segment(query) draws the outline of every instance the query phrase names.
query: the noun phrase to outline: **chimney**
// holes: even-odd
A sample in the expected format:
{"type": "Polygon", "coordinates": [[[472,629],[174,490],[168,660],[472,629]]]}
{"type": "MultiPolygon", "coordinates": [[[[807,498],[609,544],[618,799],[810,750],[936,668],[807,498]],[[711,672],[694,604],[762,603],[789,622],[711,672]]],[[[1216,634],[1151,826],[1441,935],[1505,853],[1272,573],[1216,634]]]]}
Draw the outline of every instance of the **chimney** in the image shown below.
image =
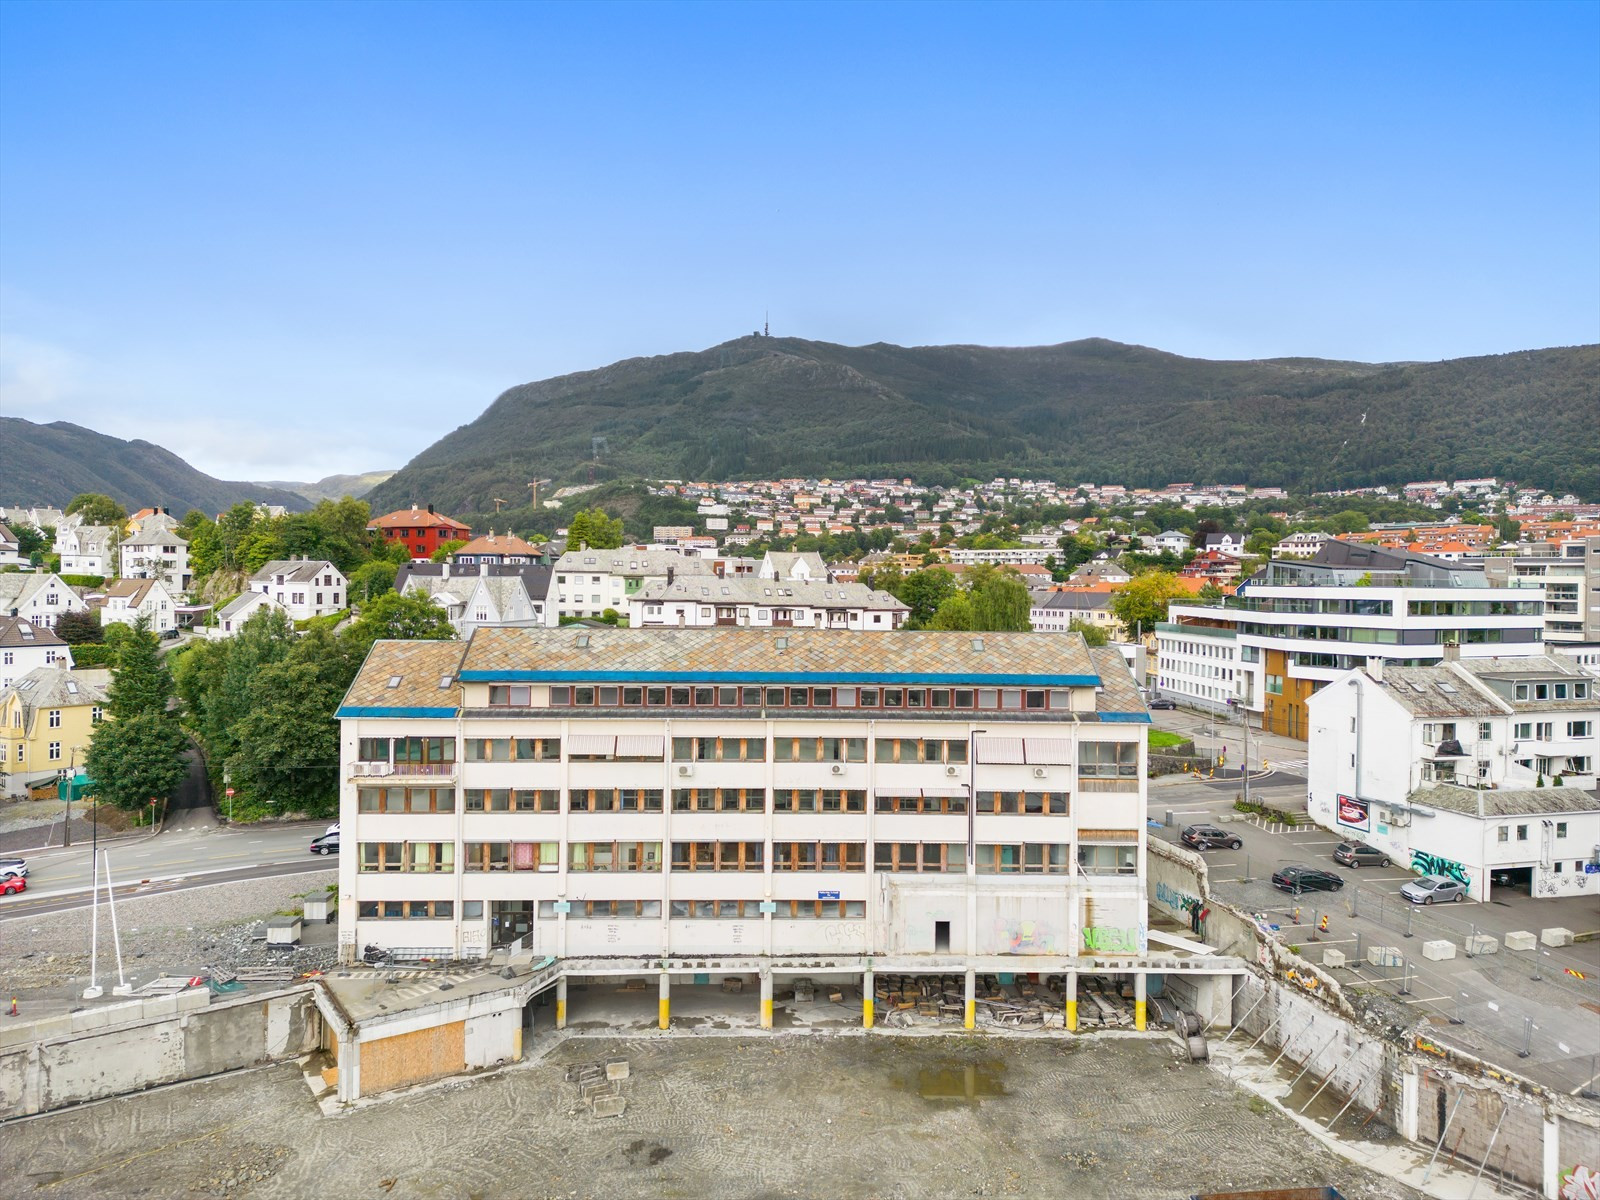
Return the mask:
{"type": "Polygon", "coordinates": [[[418,511],[418,505],[414,502],[412,505],[412,511],[414,512],[418,511]]]}
{"type": "Polygon", "coordinates": [[[434,505],[430,502],[427,507],[427,510],[430,515],[434,514],[434,505]]]}
{"type": "Polygon", "coordinates": [[[1380,684],[1384,683],[1384,660],[1379,657],[1368,657],[1366,661],[1366,672],[1371,679],[1380,684]]]}
{"type": "Polygon", "coordinates": [[[1443,647],[1443,661],[1448,663],[1453,662],[1459,662],[1460,658],[1460,647],[1459,642],[1446,642],[1443,647]]]}
{"type": "Polygon", "coordinates": [[[450,575],[450,562],[447,560],[442,563],[442,577],[447,579],[450,575]]]}
{"type": "Polygon", "coordinates": [[[668,566],[666,576],[666,581],[669,586],[674,582],[675,570],[672,566],[668,566]]]}
{"type": "Polygon", "coordinates": [[[485,560],[480,560],[479,567],[479,575],[486,578],[489,574],[489,563],[485,560]]]}

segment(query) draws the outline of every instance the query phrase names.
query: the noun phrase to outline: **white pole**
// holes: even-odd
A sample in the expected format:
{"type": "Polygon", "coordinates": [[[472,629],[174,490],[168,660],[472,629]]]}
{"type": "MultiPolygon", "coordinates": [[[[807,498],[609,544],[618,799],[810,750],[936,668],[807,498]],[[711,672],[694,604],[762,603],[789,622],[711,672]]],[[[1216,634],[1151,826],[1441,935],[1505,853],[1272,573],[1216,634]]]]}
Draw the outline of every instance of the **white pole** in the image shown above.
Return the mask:
{"type": "Polygon", "coordinates": [[[98,890],[99,884],[99,870],[98,855],[96,851],[94,862],[92,889],[91,930],[91,978],[90,985],[83,993],[83,999],[96,999],[103,995],[103,989],[98,986],[97,979],[98,890]]]}
{"type": "Polygon", "coordinates": [[[120,938],[115,910],[114,893],[109,863],[109,855],[102,857],[105,864],[105,887],[110,910],[118,977],[118,985],[113,988],[113,995],[131,995],[132,988],[125,978],[120,947],[120,938]]]}

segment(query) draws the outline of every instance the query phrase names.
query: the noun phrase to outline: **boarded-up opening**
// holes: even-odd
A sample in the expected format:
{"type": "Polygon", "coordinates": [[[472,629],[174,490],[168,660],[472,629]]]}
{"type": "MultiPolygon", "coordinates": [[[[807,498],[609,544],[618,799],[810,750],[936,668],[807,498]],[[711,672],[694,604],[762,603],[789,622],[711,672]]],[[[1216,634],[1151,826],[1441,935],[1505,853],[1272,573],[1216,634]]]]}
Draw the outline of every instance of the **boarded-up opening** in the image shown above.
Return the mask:
{"type": "Polygon", "coordinates": [[[432,1028],[361,1043],[360,1074],[360,1095],[370,1095],[412,1085],[465,1071],[465,1022],[458,1021],[432,1028]]]}

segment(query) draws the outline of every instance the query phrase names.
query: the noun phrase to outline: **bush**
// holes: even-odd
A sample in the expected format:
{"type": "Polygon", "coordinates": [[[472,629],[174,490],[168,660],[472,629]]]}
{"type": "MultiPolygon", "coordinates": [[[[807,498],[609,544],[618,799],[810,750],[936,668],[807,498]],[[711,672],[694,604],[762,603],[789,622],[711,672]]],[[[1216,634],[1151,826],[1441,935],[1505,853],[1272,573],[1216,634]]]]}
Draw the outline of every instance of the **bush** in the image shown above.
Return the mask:
{"type": "Polygon", "coordinates": [[[117,650],[113,645],[86,643],[73,646],[71,651],[75,667],[84,668],[116,666],[117,650]]]}
{"type": "Polygon", "coordinates": [[[87,588],[98,589],[104,586],[106,577],[99,575],[71,574],[59,576],[64,582],[75,588],[87,588]]]}

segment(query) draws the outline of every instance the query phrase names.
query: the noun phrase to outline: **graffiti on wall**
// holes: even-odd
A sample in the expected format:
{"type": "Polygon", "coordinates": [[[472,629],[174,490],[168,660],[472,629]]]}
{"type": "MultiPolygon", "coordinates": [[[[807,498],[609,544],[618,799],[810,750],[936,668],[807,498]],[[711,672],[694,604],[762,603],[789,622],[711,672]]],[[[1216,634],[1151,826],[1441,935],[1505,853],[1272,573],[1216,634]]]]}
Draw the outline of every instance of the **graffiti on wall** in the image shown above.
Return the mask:
{"type": "Polygon", "coordinates": [[[1019,954],[1048,954],[1057,952],[1055,935],[1046,923],[1030,920],[1020,920],[1012,923],[1002,918],[995,921],[996,942],[1000,953],[1019,954]]]}
{"type": "Polygon", "coordinates": [[[1577,1164],[1561,1176],[1559,1194],[1560,1200],[1600,1200],[1600,1172],[1582,1164],[1577,1164]]]}
{"type": "Polygon", "coordinates": [[[1176,912],[1187,916],[1200,905],[1199,899],[1172,887],[1163,882],[1157,882],[1155,891],[1157,902],[1176,912]]]}
{"type": "Polygon", "coordinates": [[[1411,858],[1411,869],[1422,875],[1436,875],[1455,880],[1465,885],[1471,884],[1465,867],[1461,863],[1414,848],[1411,858]]]}
{"type": "Polygon", "coordinates": [[[1137,926],[1122,927],[1112,926],[1086,926],[1082,932],[1085,949],[1092,953],[1123,954],[1137,954],[1143,952],[1143,930],[1137,926]]]}

